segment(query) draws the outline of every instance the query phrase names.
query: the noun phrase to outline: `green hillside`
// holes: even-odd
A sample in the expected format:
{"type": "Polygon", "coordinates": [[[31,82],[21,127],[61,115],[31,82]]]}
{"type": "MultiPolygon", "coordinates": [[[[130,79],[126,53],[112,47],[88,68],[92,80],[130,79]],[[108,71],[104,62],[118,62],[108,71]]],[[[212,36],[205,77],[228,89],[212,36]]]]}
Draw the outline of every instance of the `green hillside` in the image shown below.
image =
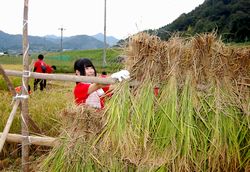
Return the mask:
{"type": "Polygon", "coordinates": [[[216,31],[221,35],[223,40],[227,42],[245,42],[249,41],[250,37],[250,0],[205,0],[205,2],[199,6],[194,9],[194,10],[187,14],[183,14],[171,23],[156,30],[150,30],[149,33],[154,33],[162,39],[166,40],[170,37],[172,32],[180,32],[184,35],[193,35],[197,33],[216,31]]]}

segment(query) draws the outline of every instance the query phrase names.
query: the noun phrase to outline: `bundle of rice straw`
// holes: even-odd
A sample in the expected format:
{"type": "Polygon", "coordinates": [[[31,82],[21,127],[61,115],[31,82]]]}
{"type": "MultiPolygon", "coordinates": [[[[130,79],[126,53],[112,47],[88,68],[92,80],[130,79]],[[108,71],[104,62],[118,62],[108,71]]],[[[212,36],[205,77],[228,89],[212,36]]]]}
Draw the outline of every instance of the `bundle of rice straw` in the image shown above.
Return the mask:
{"type": "Polygon", "coordinates": [[[194,83],[198,85],[206,85],[214,81],[219,82],[223,81],[227,77],[229,80],[249,84],[250,80],[250,48],[235,48],[227,46],[217,37],[216,33],[212,32],[213,33],[205,33],[189,38],[184,38],[174,35],[167,41],[161,41],[159,37],[150,35],[146,33],[140,33],[131,37],[130,38],[126,50],[127,60],[125,64],[127,69],[130,70],[132,79],[136,80],[140,83],[148,79],[152,81],[157,85],[164,83],[168,80],[169,76],[174,75],[177,77],[180,84],[185,80],[187,74],[192,74],[194,83]]]}
{"type": "Polygon", "coordinates": [[[105,122],[104,112],[102,110],[98,110],[94,108],[92,108],[86,105],[82,105],[80,106],[73,106],[69,107],[65,110],[62,113],[63,119],[63,129],[73,138],[75,137],[73,136],[79,137],[83,137],[87,139],[90,139],[90,135],[92,137],[98,134],[103,127],[105,122]]]}
{"type": "Polygon", "coordinates": [[[55,146],[49,154],[49,155],[45,157],[41,157],[38,161],[38,165],[36,170],[41,171],[95,171],[92,168],[93,161],[95,155],[98,155],[98,150],[92,147],[91,143],[103,128],[105,121],[104,112],[84,105],[80,106],[76,106],[72,105],[62,112],[62,127],[60,137],[60,143],[55,146]]]}

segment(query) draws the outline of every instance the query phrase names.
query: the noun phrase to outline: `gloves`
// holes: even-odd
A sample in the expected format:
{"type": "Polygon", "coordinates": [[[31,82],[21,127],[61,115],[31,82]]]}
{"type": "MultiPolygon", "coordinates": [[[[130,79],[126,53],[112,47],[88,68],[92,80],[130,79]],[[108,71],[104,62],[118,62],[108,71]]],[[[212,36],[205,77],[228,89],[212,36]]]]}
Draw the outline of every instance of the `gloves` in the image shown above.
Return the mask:
{"type": "Polygon", "coordinates": [[[125,70],[121,70],[121,71],[114,73],[111,75],[111,78],[116,79],[118,79],[120,82],[125,79],[129,79],[130,78],[130,74],[129,71],[125,70]]]}
{"type": "Polygon", "coordinates": [[[102,90],[104,89],[99,89],[96,91],[98,96],[100,97],[106,93],[102,90]]]}

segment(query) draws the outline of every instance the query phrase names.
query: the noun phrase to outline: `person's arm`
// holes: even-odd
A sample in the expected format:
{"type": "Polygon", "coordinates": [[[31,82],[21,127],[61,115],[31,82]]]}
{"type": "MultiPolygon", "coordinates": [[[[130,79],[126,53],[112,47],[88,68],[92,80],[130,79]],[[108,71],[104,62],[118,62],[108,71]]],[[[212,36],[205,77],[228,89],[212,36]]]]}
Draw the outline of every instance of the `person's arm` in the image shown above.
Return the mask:
{"type": "Polygon", "coordinates": [[[90,94],[97,90],[106,86],[106,85],[95,83],[94,83],[90,85],[88,89],[88,94],[90,94]]]}
{"type": "MultiPolygon", "coordinates": [[[[121,71],[114,73],[111,75],[111,78],[116,79],[120,82],[123,80],[129,79],[130,77],[130,73],[126,70],[121,70],[121,71]]],[[[106,86],[108,85],[106,84],[102,84],[94,83],[90,85],[88,89],[88,94],[90,94],[97,90],[106,86]]],[[[113,86],[108,89],[110,90],[114,89],[114,88],[113,86]]]]}

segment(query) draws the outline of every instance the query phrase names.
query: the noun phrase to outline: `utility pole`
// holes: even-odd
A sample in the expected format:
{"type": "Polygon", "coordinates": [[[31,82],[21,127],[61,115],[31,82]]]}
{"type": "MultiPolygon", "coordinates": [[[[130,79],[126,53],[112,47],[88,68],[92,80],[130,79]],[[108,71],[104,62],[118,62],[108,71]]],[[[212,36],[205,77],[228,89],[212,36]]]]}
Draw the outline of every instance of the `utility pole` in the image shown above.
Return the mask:
{"type": "Polygon", "coordinates": [[[106,0],[104,0],[104,41],[103,56],[103,67],[106,67],[107,63],[106,60],[106,46],[107,48],[106,40],[106,0]]]}
{"type": "Polygon", "coordinates": [[[47,51],[46,42],[46,37],[44,35],[44,51],[47,51]]]}
{"type": "Polygon", "coordinates": [[[62,27],[61,28],[57,29],[61,31],[61,40],[60,44],[61,42],[61,46],[60,49],[61,47],[61,52],[63,52],[63,31],[66,29],[62,27]]]}

